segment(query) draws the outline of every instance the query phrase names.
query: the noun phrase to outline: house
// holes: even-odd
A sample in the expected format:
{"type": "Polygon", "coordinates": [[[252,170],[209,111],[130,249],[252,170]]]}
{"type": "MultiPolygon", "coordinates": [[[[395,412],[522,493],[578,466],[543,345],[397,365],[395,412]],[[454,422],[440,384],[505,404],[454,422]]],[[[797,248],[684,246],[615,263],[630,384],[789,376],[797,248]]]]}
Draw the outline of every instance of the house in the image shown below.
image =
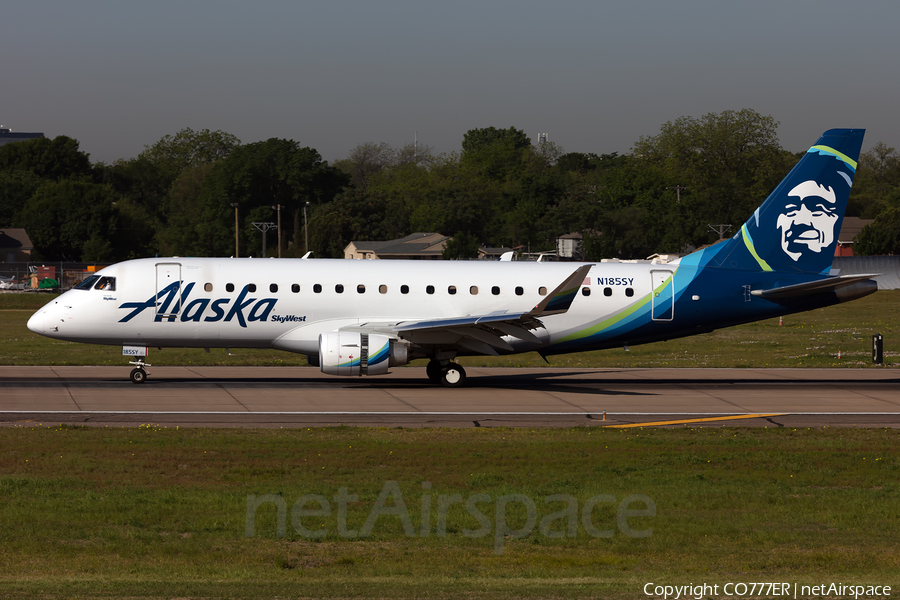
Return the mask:
{"type": "Polygon", "coordinates": [[[442,253],[447,241],[452,238],[439,233],[431,233],[417,232],[400,239],[385,241],[351,241],[344,250],[344,259],[396,259],[419,260],[442,260],[442,253]]]}
{"type": "Polygon", "coordinates": [[[497,248],[481,245],[478,249],[478,260],[499,260],[502,255],[513,250],[512,248],[502,247],[497,248]]]}
{"type": "Polygon", "coordinates": [[[12,263],[13,262],[30,262],[33,245],[25,230],[20,228],[8,228],[6,229],[0,229],[0,262],[12,263]]]}
{"type": "Polygon", "coordinates": [[[863,219],[855,217],[844,217],[838,239],[838,243],[835,249],[835,256],[854,256],[852,246],[856,237],[865,226],[874,222],[874,219],[863,219]]]}

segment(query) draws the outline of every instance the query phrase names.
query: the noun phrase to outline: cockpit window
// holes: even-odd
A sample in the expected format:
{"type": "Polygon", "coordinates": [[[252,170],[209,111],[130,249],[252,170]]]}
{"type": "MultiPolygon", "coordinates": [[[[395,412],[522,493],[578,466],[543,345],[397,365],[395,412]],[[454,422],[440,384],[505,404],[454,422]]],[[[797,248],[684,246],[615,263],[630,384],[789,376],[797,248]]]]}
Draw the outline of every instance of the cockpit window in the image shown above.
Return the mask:
{"type": "Polygon", "coordinates": [[[87,278],[72,289],[81,290],[90,290],[93,286],[101,277],[97,275],[92,275],[87,278]]]}
{"type": "Polygon", "coordinates": [[[96,284],[94,289],[99,290],[110,292],[116,290],[116,277],[102,277],[98,283],[96,284]]]}

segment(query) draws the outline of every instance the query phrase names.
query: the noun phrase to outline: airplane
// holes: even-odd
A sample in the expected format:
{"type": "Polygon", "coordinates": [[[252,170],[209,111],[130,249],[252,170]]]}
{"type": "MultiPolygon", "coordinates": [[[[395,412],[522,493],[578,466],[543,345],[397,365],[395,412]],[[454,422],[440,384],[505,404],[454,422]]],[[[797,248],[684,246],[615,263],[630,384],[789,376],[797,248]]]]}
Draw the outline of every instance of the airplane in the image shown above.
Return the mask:
{"type": "Polygon", "coordinates": [[[468,355],[500,355],[536,351],[542,356],[635,345],[710,332],[719,328],[815,309],[863,297],[878,290],[872,275],[839,276],[830,269],[864,134],[862,129],[827,130],[733,237],[667,263],[637,262],[408,261],[324,259],[183,258],[138,258],[106,267],[38,310],[28,321],[29,330],[54,339],[122,346],[124,355],[132,358],[131,382],[144,383],[147,377],[145,358],[150,347],[273,348],[306,355],[309,364],[336,376],[377,375],[421,357],[428,359],[426,377],[447,387],[463,386],[467,375],[455,358],[468,355]]]}

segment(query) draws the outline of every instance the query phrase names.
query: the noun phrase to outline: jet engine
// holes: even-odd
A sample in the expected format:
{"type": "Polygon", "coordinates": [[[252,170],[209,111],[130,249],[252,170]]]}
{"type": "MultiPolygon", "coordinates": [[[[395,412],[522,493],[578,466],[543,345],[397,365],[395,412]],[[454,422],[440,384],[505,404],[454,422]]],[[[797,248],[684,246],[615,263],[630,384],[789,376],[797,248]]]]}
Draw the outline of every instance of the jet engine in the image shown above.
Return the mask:
{"type": "Polygon", "coordinates": [[[378,375],[387,373],[389,367],[403,365],[409,362],[408,348],[404,343],[383,335],[348,332],[332,332],[319,335],[319,365],[322,372],[327,374],[344,376],[363,375],[378,375]]]}

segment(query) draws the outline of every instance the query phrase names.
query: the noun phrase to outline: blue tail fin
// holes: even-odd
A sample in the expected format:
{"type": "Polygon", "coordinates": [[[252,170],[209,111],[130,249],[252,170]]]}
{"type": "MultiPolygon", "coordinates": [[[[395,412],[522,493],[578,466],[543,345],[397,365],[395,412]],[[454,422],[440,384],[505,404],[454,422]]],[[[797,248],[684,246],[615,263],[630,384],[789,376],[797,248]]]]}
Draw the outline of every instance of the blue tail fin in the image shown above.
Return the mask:
{"type": "Polygon", "coordinates": [[[707,264],[725,267],[762,271],[827,273],[831,265],[855,172],[865,129],[834,129],[826,132],[821,137],[756,211],[735,236],[727,242],[707,249],[712,256],[707,264]]]}

